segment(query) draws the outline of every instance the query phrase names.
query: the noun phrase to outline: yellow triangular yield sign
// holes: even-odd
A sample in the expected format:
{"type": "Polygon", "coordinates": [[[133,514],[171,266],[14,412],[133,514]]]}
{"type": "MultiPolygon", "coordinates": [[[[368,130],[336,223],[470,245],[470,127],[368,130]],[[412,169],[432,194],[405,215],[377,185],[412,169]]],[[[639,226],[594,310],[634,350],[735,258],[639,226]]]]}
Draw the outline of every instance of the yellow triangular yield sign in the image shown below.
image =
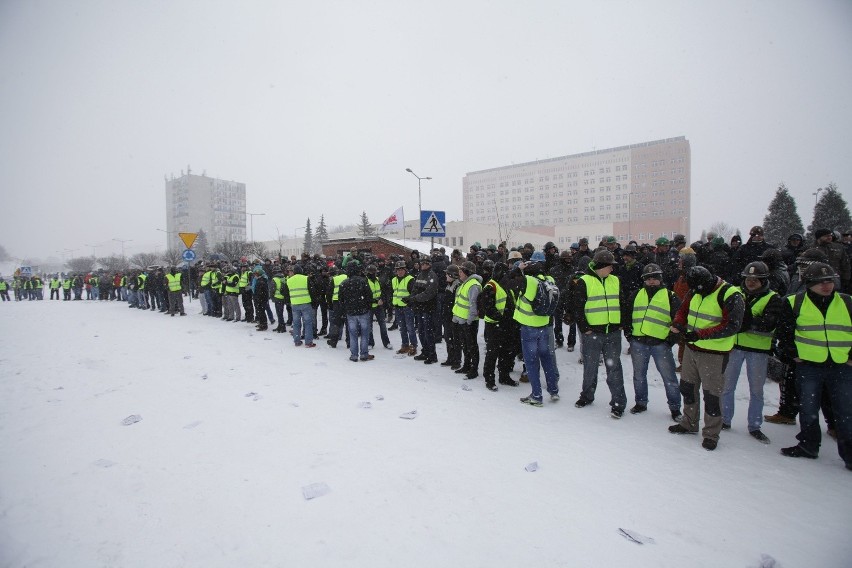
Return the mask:
{"type": "Polygon", "coordinates": [[[185,245],[187,249],[190,249],[194,243],[197,237],[197,233],[186,233],[180,232],[179,236],[185,245]]]}

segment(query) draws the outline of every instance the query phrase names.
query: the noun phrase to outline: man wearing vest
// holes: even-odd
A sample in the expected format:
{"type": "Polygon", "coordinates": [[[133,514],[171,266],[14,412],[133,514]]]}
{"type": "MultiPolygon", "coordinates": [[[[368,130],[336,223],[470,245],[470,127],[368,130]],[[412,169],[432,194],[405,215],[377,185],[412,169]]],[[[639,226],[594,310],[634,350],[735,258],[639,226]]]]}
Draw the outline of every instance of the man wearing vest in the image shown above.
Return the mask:
{"type": "Polygon", "coordinates": [[[443,322],[444,336],[447,354],[447,359],[441,363],[441,366],[449,367],[455,371],[461,367],[461,338],[456,337],[454,332],[452,319],[453,317],[452,310],[455,303],[455,294],[460,284],[459,279],[459,266],[450,264],[446,269],[446,284],[443,297],[444,304],[442,312],[443,322]]]}
{"type": "Polygon", "coordinates": [[[303,344],[302,338],[304,337],[305,347],[311,348],[317,346],[313,341],[314,313],[308,278],[301,265],[294,265],[293,274],[286,279],[285,303],[290,303],[293,312],[292,333],[295,347],[303,344]]]}
{"type": "Polygon", "coordinates": [[[673,420],[679,421],[681,416],[681,399],[672,351],[672,347],[668,340],[671,333],[670,327],[681,302],[674,293],[662,285],[663,271],[658,265],[651,263],[642,268],[643,287],[634,293],[625,304],[626,309],[621,318],[625,322],[624,335],[629,344],[632,363],[635,404],[630,410],[631,414],[646,412],[648,403],[648,393],[647,372],[650,360],[653,356],[655,365],[663,380],[669,409],[673,420]],[[632,322],[631,326],[625,323],[632,322]]]}
{"type": "Polygon", "coordinates": [[[396,276],[391,281],[393,293],[392,299],[395,315],[395,323],[399,328],[401,339],[401,348],[395,353],[413,356],[417,354],[417,338],[413,314],[411,308],[407,306],[407,299],[410,295],[410,290],[414,279],[407,271],[405,260],[398,260],[395,265],[396,276]]]}
{"type": "Polygon", "coordinates": [[[273,271],[273,290],[272,297],[278,322],[278,326],[272,331],[279,333],[286,333],[286,327],[284,314],[285,298],[284,291],[286,279],[283,274],[283,271],[280,265],[276,265],[273,271]]]}
{"type": "Polygon", "coordinates": [[[476,265],[471,261],[465,261],[459,268],[459,276],[460,284],[456,291],[453,310],[454,337],[460,338],[461,348],[463,356],[462,365],[455,373],[464,374],[466,379],[478,378],[479,357],[478,335],[479,323],[477,304],[478,297],[482,287],[482,278],[476,272],[476,265]]]}
{"type": "Polygon", "coordinates": [[[734,413],[736,387],[743,364],[745,362],[750,392],[747,421],[749,434],[761,443],[769,444],[771,440],[760,431],[763,420],[764,387],[767,377],[769,357],[772,347],[772,340],[781,310],[782,301],[780,296],[769,287],[769,271],[766,264],[758,260],[747,265],[742,273],[745,307],[742,327],[736,336],[734,348],[731,352],[725,372],[725,387],[722,394],[722,409],[723,429],[730,429],[734,413]]]}
{"type": "MultiPolygon", "coordinates": [[[[381,284],[378,278],[378,268],[375,264],[371,264],[366,267],[366,275],[368,286],[370,287],[372,300],[371,305],[371,311],[378,324],[383,345],[387,349],[392,349],[387,330],[387,326],[385,320],[386,313],[382,296],[381,284]]],[[[370,325],[369,347],[371,347],[375,345],[372,329],[370,325]]]]}
{"type": "Polygon", "coordinates": [[[594,401],[598,378],[598,362],[603,355],[608,385],[611,395],[610,405],[612,418],[622,418],[627,403],[620,357],[621,351],[621,290],[619,278],[612,274],[615,257],[611,252],[605,249],[599,249],[595,253],[584,274],[578,281],[573,298],[573,313],[579,332],[582,336],[582,356],[584,367],[581,395],[575,404],[576,408],[583,408],[594,401]]]}
{"type": "Polygon", "coordinates": [[[8,283],[0,276],[0,296],[3,302],[11,301],[8,292],[8,283]]]}
{"type": "Polygon", "coordinates": [[[182,273],[178,271],[176,267],[172,266],[168,274],[164,275],[168,291],[168,299],[169,307],[168,312],[173,318],[177,310],[182,317],[186,315],[184,310],[183,299],[182,273]]]}
{"type": "MultiPolygon", "coordinates": [[[[332,276],[332,286],[328,293],[327,303],[331,306],[330,324],[328,333],[327,344],[334,349],[343,335],[345,313],[342,305],[339,300],[339,291],[340,285],[349,277],[336,267],[331,267],[330,272],[332,276]]],[[[349,346],[349,341],[347,337],[347,346],[349,346]]],[[[355,259],[351,256],[346,259],[355,259]]],[[[346,331],[348,337],[348,327],[346,331]]]]}
{"type": "Polygon", "coordinates": [[[239,285],[244,314],[246,315],[243,321],[250,323],[254,323],[254,309],[251,285],[251,273],[247,264],[244,263],[240,265],[240,270],[239,285]]]}
{"type": "Polygon", "coordinates": [[[52,276],[49,283],[50,293],[50,299],[52,300],[54,299],[59,300],[59,290],[61,285],[58,276],[52,276]]]}
{"type": "Polygon", "coordinates": [[[99,300],[100,291],[99,287],[100,281],[100,276],[96,274],[92,274],[89,279],[89,283],[91,286],[91,294],[92,294],[90,299],[95,300],[99,300]]]}
{"type": "Polygon", "coordinates": [[[70,274],[66,274],[62,282],[63,297],[63,301],[71,300],[71,289],[72,279],[70,274]]]}
{"type": "Polygon", "coordinates": [[[434,316],[436,308],[438,284],[437,276],[431,267],[431,257],[425,256],[420,260],[420,269],[415,278],[411,288],[411,295],[406,299],[413,312],[419,340],[422,347],[420,354],[415,356],[414,360],[422,361],[426,364],[432,364],[438,362],[435,346],[435,339],[434,316]]]}
{"type": "Polygon", "coordinates": [[[222,318],[226,321],[237,322],[241,321],[240,296],[239,284],[240,276],[236,271],[233,266],[228,265],[225,270],[225,274],[223,278],[224,293],[223,300],[223,307],[224,313],[222,318]]]}
{"type": "Polygon", "coordinates": [[[816,459],[819,453],[822,435],[819,420],[820,401],[824,394],[828,396],[833,409],[839,454],[848,470],[852,470],[852,357],[852,297],[834,290],[836,273],[827,263],[813,262],[803,274],[808,289],[784,300],[778,327],[779,353],[781,358],[796,361],[796,377],[800,398],[798,445],[781,449],[784,456],[816,459]]]}
{"type": "Polygon", "coordinates": [[[202,314],[206,316],[212,316],[212,300],[210,288],[210,284],[212,276],[212,267],[207,264],[202,271],[198,287],[200,291],[199,298],[202,309],[202,314]]]}
{"type": "Polygon", "coordinates": [[[722,425],[720,397],[725,385],[724,372],[744,316],[744,303],[742,294],[737,289],[711,273],[704,266],[696,266],[688,270],[686,278],[689,289],[670,329],[684,339],[687,347],[683,359],[680,388],[684,403],[684,412],[680,423],[669,427],[669,432],[676,434],[694,434],[698,432],[701,389],[703,388],[705,406],[702,447],[709,451],[716,450],[722,425]]]}
{"type": "Polygon", "coordinates": [[[369,340],[372,321],[372,313],[371,308],[373,295],[369,285],[363,274],[363,270],[360,261],[352,259],[347,265],[348,278],[342,282],[339,289],[338,300],[346,315],[346,320],[350,341],[350,361],[356,362],[373,360],[375,356],[369,353],[369,340]]]}
{"type": "Polygon", "coordinates": [[[498,391],[495,381],[495,366],[499,375],[499,383],[512,386],[519,385],[509,376],[513,366],[513,353],[511,347],[511,334],[519,331],[513,326],[514,302],[511,295],[505,289],[503,280],[506,275],[508,267],[504,262],[497,262],[494,266],[491,278],[483,287],[481,293],[481,301],[485,323],[484,329],[485,351],[483,366],[483,374],[487,388],[491,391],[498,391]]]}
{"type": "Polygon", "coordinates": [[[531,394],[520,399],[522,403],[541,408],[543,397],[539,372],[544,371],[547,389],[553,403],[559,400],[558,387],[559,375],[556,365],[553,338],[553,330],[549,316],[536,314],[533,310],[533,302],[539,287],[538,280],[545,280],[544,257],[540,251],[536,251],[527,262],[519,263],[518,268],[507,281],[506,290],[516,299],[513,317],[520,327],[520,340],[527,378],[531,388],[531,394]]]}

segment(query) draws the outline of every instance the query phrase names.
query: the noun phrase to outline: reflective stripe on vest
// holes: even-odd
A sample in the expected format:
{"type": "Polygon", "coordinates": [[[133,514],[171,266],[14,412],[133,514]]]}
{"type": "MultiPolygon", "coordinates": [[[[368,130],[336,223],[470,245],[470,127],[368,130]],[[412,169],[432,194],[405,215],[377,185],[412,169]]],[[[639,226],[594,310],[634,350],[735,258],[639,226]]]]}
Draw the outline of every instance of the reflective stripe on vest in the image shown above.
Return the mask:
{"type": "Polygon", "coordinates": [[[378,301],[381,295],[381,286],[379,281],[368,278],[367,277],[367,281],[372,293],[372,303],[371,307],[374,308],[378,307],[378,301]]]}
{"type": "Polygon", "coordinates": [[[246,270],[241,273],[239,279],[239,288],[243,290],[247,289],[249,286],[250,271],[246,270]]]}
{"type": "Polygon", "coordinates": [[[275,276],[272,278],[274,286],[273,298],[277,300],[284,300],[284,297],[282,289],[285,284],[285,279],[281,276],[275,276]]]}
{"type": "Polygon", "coordinates": [[[167,282],[169,291],[176,292],[181,290],[181,278],[182,274],[178,272],[174,274],[169,273],[165,275],[167,282]]]}
{"type": "Polygon", "coordinates": [[[308,279],[307,275],[301,274],[295,274],[286,278],[286,284],[289,291],[291,305],[297,305],[308,304],[311,300],[308,287],[308,279]]]}
{"type": "MultiPolygon", "coordinates": [[[[745,347],[752,349],[757,349],[768,352],[771,350],[774,330],[765,332],[761,331],[750,330],[736,334],[735,345],[745,347]]],[[[777,293],[771,291],[760,298],[751,306],[750,311],[753,316],[758,316],[762,315],[769,301],[777,293]]]]}
{"type": "Polygon", "coordinates": [[[670,292],[665,288],[659,288],[649,300],[646,288],[642,288],[637,294],[634,301],[632,315],[632,335],[636,337],[649,336],[657,339],[664,340],[668,337],[672,321],[671,314],[670,292]]]}
{"type": "Polygon", "coordinates": [[[470,304],[470,289],[475,286],[479,286],[481,289],[481,283],[475,278],[469,277],[466,281],[461,284],[456,291],[455,300],[452,311],[453,316],[459,317],[460,319],[467,320],[470,314],[471,305],[470,304]]]}
{"type": "Polygon", "coordinates": [[[620,289],[620,281],[617,276],[611,275],[602,280],[598,277],[586,274],[580,278],[586,283],[587,298],[584,307],[585,316],[589,325],[598,326],[620,324],[621,320],[619,299],[620,289]]]}
{"type": "Polygon", "coordinates": [[[549,324],[550,320],[549,316],[536,315],[532,310],[532,303],[538,289],[538,283],[539,277],[525,276],[526,282],[526,287],[524,291],[516,301],[513,319],[522,325],[530,327],[543,327],[549,324]]]}
{"type": "Polygon", "coordinates": [[[201,279],[200,286],[202,287],[206,287],[210,285],[211,278],[212,274],[212,271],[208,270],[209,271],[204,272],[201,279]]]}
{"type": "Polygon", "coordinates": [[[224,278],[225,292],[231,294],[239,294],[239,275],[235,273],[232,274],[227,276],[224,278]]]}
{"type": "Polygon", "coordinates": [[[147,278],[147,274],[142,273],[144,274],[140,274],[137,278],[137,289],[140,291],[145,290],[147,278]]]}
{"type": "MultiPolygon", "coordinates": [[[[799,358],[805,361],[820,363],[826,362],[830,356],[833,362],[839,364],[847,363],[849,357],[849,351],[852,346],[852,316],[847,309],[843,299],[837,292],[833,293],[834,297],[829,305],[825,316],[813,303],[804,291],[804,297],[799,314],[796,320],[795,341],[799,358]]],[[[787,299],[793,306],[796,296],[791,296],[787,299]]]]}
{"type": "Polygon", "coordinates": [[[332,277],[333,284],[333,288],[332,301],[338,301],[339,297],[339,289],[342,282],[346,280],[348,276],[344,274],[339,274],[332,277]]]}
{"type": "MultiPolygon", "coordinates": [[[[695,293],[690,302],[687,323],[688,330],[698,330],[713,327],[720,324],[723,320],[723,313],[718,299],[718,295],[723,286],[719,286],[707,297],[695,293]]],[[[722,338],[698,340],[692,343],[697,347],[714,351],[730,351],[735,343],[735,335],[722,338]]],[[[723,299],[727,300],[731,295],[740,293],[735,286],[729,286],[723,299]]]]}
{"type": "MultiPolygon", "coordinates": [[[[488,283],[493,283],[495,292],[495,309],[502,315],[505,310],[507,298],[507,294],[500,284],[493,280],[488,283]]],[[[497,323],[497,321],[485,315],[484,320],[488,323],[497,323]]]]}
{"type": "Polygon", "coordinates": [[[405,298],[409,296],[408,283],[414,278],[410,275],[406,275],[401,281],[397,276],[392,279],[393,296],[392,303],[395,306],[405,307],[404,305],[400,300],[401,298],[405,298]]]}

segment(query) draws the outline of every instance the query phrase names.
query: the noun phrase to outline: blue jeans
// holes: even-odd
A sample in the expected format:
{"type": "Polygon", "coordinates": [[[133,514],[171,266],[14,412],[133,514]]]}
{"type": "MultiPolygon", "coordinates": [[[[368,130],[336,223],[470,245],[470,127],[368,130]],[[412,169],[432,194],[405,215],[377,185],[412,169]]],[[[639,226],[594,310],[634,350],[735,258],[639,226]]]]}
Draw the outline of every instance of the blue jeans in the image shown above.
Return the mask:
{"type": "Polygon", "coordinates": [[[411,346],[416,348],[418,344],[412,309],[408,307],[395,306],[395,317],[398,324],[400,333],[402,346],[411,346]]]}
{"type": "Polygon", "coordinates": [[[655,345],[651,345],[635,339],[629,343],[633,369],[634,396],[636,404],[648,406],[648,393],[647,372],[651,358],[653,358],[655,365],[663,380],[668,404],[670,411],[680,412],[681,402],[681,397],[678,380],[675,370],[675,365],[671,346],[665,342],[655,345]]]}
{"type": "Polygon", "coordinates": [[[767,377],[769,353],[752,352],[734,348],[730,353],[725,372],[725,385],[721,398],[723,423],[731,424],[735,408],[735,393],[738,380],[744,362],[745,363],[750,392],[748,411],[748,430],[752,432],[760,429],[763,421],[764,387],[767,377]]]}
{"type": "Polygon", "coordinates": [[[293,321],[291,330],[295,345],[301,344],[301,338],[304,331],[305,343],[309,344],[313,343],[314,315],[313,306],[309,303],[292,305],[293,317],[293,321]]]}
{"type": "Polygon", "coordinates": [[[830,398],[835,419],[835,425],[839,454],[847,466],[852,466],[852,366],[846,365],[818,366],[801,362],[796,365],[797,386],[800,394],[800,432],[797,436],[800,445],[805,451],[818,456],[822,434],[819,419],[819,414],[823,389],[827,391],[830,398]]]}
{"type": "Polygon", "coordinates": [[[433,316],[432,312],[416,312],[414,316],[417,334],[421,343],[422,353],[427,356],[433,357],[437,357],[436,353],[435,344],[433,322],[433,316]]]}
{"type": "Polygon", "coordinates": [[[548,392],[552,395],[558,394],[558,376],[555,359],[549,343],[551,335],[548,325],[537,327],[521,325],[521,345],[528,378],[532,390],[531,397],[539,401],[543,398],[540,377],[540,366],[544,371],[548,392]]]}
{"type": "Polygon", "coordinates": [[[604,359],[608,385],[611,395],[610,405],[613,409],[624,410],[626,406],[626,395],[624,387],[623,373],[620,359],[621,345],[621,331],[616,329],[607,333],[596,332],[582,335],[582,353],[584,366],[582,390],[580,398],[588,402],[593,402],[597,385],[598,371],[598,363],[602,353],[604,359]]]}
{"type": "Polygon", "coordinates": [[[370,333],[372,314],[369,312],[364,314],[354,315],[347,314],[346,320],[350,341],[350,359],[354,360],[359,358],[365,361],[368,355],[368,345],[370,333]]]}

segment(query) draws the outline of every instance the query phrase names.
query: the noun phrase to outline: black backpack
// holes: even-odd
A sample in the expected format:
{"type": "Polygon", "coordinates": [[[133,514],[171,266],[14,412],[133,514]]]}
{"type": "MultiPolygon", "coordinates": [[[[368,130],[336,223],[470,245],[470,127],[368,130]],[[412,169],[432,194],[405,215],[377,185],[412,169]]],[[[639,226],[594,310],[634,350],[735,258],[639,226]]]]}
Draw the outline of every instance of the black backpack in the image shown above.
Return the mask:
{"type": "Polygon", "coordinates": [[[535,296],[531,302],[533,314],[544,316],[553,316],[556,312],[559,305],[560,295],[560,291],[555,283],[545,279],[541,279],[537,278],[537,288],[535,296]]]}

